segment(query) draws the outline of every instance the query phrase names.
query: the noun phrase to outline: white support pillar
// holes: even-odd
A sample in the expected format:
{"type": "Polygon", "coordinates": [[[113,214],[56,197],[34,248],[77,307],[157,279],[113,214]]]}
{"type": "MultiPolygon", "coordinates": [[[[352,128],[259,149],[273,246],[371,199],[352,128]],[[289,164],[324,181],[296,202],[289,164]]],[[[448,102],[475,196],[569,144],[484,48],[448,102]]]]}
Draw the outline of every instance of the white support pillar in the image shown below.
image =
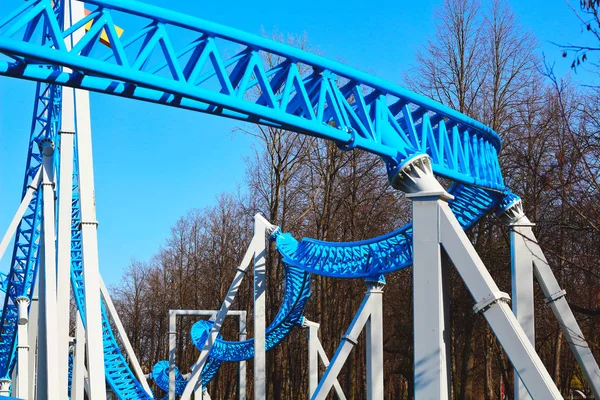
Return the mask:
{"type": "MultiPolygon", "coordinates": [[[[60,133],[60,167],[57,242],[57,308],[58,312],[57,353],[57,359],[59,378],[59,398],[68,398],[68,375],[69,363],[68,359],[69,349],[70,306],[71,284],[70,279],[71,257],[72,188],[74,144],[74,127],[67,127],[65,121],[66,115],[63,119],[63,128],[60,133]],[[71,129],[70,132],[64,129],[71,129]]],[[[66,113],[73,118],[73,90],[65,87],[63,91],[63,114],[65,111],[65,107],[71,111],[66,113]]]]}
{"type": "Polygon", "coordinates": [[[10,395],[11,383],[11,379],[7,378],[0,378],[0,396],[8,396],[10,395]]]}
{"type": "Polygon", "coordinates": [[[262,224],[261,218],[258,214],[255,218],[255,230],[253,244],[255,246],[254,261],[254,400],[262,400],[266,399],[266,352],[265,341],[266,319],[266,294],[265,290],[266,260],[266,253],[267,249],[266,244],[265,231],[267,227],[262,224]]]}
{"type": "MultiPolygon", "coordinates": [[[[532,397],[536,399],[562,399],[561,395],[507,303],[509,296],[499,290],[450,208],[446,201],[451,197],[436,180],[433,174],[429,157],[425,155],[420,155],[408,160],[392,180],[394,187],[406,191],[413,201],[413,209],[427,207],[427,204],[437,204],[432,211],[437,217],[437,223],[427,226],[434,232],[420,232],[418,227],[426,218],[421,218],[413,220],[414,232],[413,238],[415,246],[421,239],[420,235],[426,238],[437,237],[437,242],[430,241],[430,253],[442,244],[476,302],[474,310],[483,314],[521,378],[532,397]],[[429,197],[438,197],[433,202],[429,197]]],[[[440,362],[439,369],[443,369],[446,363],[437,356],[437,343],[432,342],[431,356],[440,362]]],[[[422,265],[416,258],[413,268],[414,273],[422,265]]],[[[416,400],[440,398],[436,397],[416,396],[416,400]]],[[[415,340],[426,332],[415,330],[415,340]]],[[[447,399],[448,394],[440,391],[439,395],[447,399]]],[[[416,293],[420,288],[414,287],[416,293]]],[[[431,310],[420,310],[427,313],[431,310]]]]}
{"type": "Polygon", "coordinates": [[[28,333],[28,309],[30,302],[29,298],[26,296],[21,296],[16,299],[18,309],[17,356],[17,384],[16,397],[23,399],[28,399],[29,385],[29,348],[27,335],[28,333]]]}
{"type": "Polygon", "coordinates": [[[73,371],[72,378],[71,399],[76,400],[84,400],[85,380],[86,376],[85,363],[85,350],[86,346],[85,339],[86,338],[85,331],[79,312],[76,312],[76,325],[74,347],[73,371]]]}
{"type": "MultiPolygon", "coordinates": [[[[258,213],[255,217],[255,231],[251,242],[247,250],[230,286],[227,294],[216,317],[208,339],[197,361],[192,368],[192,372],[181,398],[183,400],[189,400],[193,392],[198,389],[200,385],[199,380],[202,370],[208,358],[209,353],[232,304],[236,296],[242,281],[246,274],[253,257],[261,247],[265,245],[266,236],[271,235],[277,227],[271,224],[258,213]]],[[[174,391],[175,377],[174,372],[170,372],[170,388],[172,386],[174,391]]],[[[245,397],[245,371],[244,373],[244,395],[245,397]]],[[[174,368],[174,363],[172,363],[170,369],[174,368]]]]}
{"type": "Polygon", "coordinates": [[[176,325],[176,318],[177,314],[173,310],[169,310],[169,329],[168,333],[169,337],[169,383],[168,400],[175,400],[176,375],[175,373],[176,359],[175,361],[176,349],[177,334],[176,325]]]}
{"type": "Polygon", "coordinates": [[[444,287],[442,279],[442,266],[441,249],[439,245],[438,212],[440,199],[438,195],[425,192],[420,192],[424,196],[412,197],[413,205],[413,299],[414,339],[414,380],[415,400],[432,399],[448,400],[450,395],[449,374],[447,367],[447,360],[445,336],[446,328],[445,324],[444,287]]]}
{"type": "MultiPolygon", "coordinates": [[[[58,320],[57,343],[57,357],[59,398],[64,399],[68,398],[69,346],[70,306],[71,284],[70,279],[71,257],[72,190],[73,184],[74,136],[76,132],[75,123],[75,90],[68,87],[62,87],[61,104],[61,125],[59,133],[59,152],[60,156],[58,216],[57,231],[57,299],[58,320]]],[[[64,28],[68,29],[71,25],[71,0],[64,0],[63,5],[64,28]]],[[[73,47],[73,40],[79,40],[80,31],[65,40],[65,45],[68,51],[73,47]]],[[[64,68],[65,72],[71,72],[69,68],[64,68]]]]}
{"type": "MultiPolygon", "coordinates": [[[[531,276],[522,277],[521,279],[529,279],[532,285],[534,275],[546,297],[546,303],[549,304],[556,317],[568,343],[595,397],[600,399],[600,369],[566,300],[566,292],[560,286],[533,232],[533,225],[524,214],[522,202],[520,198],[507,208],[500,217],[511,226],[511,237],[517,245],[513,245],[513,264],[522,264],[533,265],[531,276]]],[[[533,304],[531,304],[530,314],[533,321],[533,304]]]]}
{"type": "MultiPolygon", "coordinates": [[[[511,240],[511,266],[512,288],[512,310],[532,345],[535,347],[534,293],[533,288],[533,260],[531,252],[528,249],[523,236],[523,227],[528,226],[534,226],[527,220],[521,218],[524,217],[520,201],[518,206],[512,206],[510,212],[506,211],[502,218],[508,223],[511,230],[510,236],[511,240]]],[[[517,400],[530,400],[531,397],[520,378],[517,371],[515,371],[514,378],[514,398],[517,400]]]]}
{"type": "Polygon", "coordinates": [[[371,298],[370,316],[366,324],[366,346],[367,400],[383,400],[384,396],[384,371],[383,348],[383,286],[386,284],[382,276],[380,280],[367,280],[367,292],[371,298]]]}
{"type": "Polygon", "coordinates": [[[18,226],[30,203],[34,193],[38,190],[39,185],[41,181],[41,174],[42,168],[40,168],[28,187],[22,200],[7,230],[0,243],[0,259],[2,258],[11,240],[15,233],[18,226]]]}
{"type": "Polygon", "coordinates": [[[312,397],[317,388],[319,382],[318,345],[319,342],[318,333],[319,324],[304,319],[303,326],[308,328],[309,335],[308,340],[308,357],[309,361],[308,365],[309,387],[309,399],[312,397]]]}
{"type": "Polygon", "coordinates": [[[38,342],[39,344],[38,336],[39,314],[39,280],[36,280],[33,290],[32,300],[29,309],[28,338],[28,343],[30,347],[28,364],[29,364],[28,378],[29,384],[27,398],[31,400],[35,399],[37,388],[38,355],[38,342]]]}
{"type": "MultiPolygon", "coordinates": [[[[308,373],[309,377],[309,399],[312,397],[317,388],[319,381],[319,358],[325,367],[325,368],[329,367],[330,363],[329,359],[322,346],[318,336],[319,324],[304,318],[302,322],[302,328],[308,328],[309,336],[308,356],[309,360],[309,369],[308,373]]],[[[334,389],[337,395],[340,400],[346,400],[345,395],[336,377],[334,384],[334,389]]]]}
{"type": "Polygon", "coordinates": [[[327,396],[337,380],[339,374],[351,351],[358,342],[358,337],[370,318],[373,302],[378,303],[372,298],[379,295],[367,291],[363,300],[348,329],[342,338],[342,343],[338,346],[337,350],[319,383],[312,397],[312,400],[324,400],[327,396]]]}
{"type": "MultiPolygon", "coordinates": [[[[246,379],[246,361],[242,361],[238,363],[238,400],[246,400],[246,379]]],[[[246,311],[242,311],[239,320],[239,341],[241,342],[246,340],[247,336],[247,316],[246,311]]]]}
{"type": "MultiPolygon", "coordinates": [[[[94,395],[94,400],[106,400],[104,365],[100,295],[100,277],[99,272],[97,228],[94,183],[89,95],[88,91],[76,90],[76,120],[78,144],[79,177],[83,270],[85,297],[86,338],[89,382],[90,390],[94,395]]],[[[71,4],[74,14],[76,6],[83,7],[83,3],[76,1],[71,4]]]]}
{"type": "Polygon", "coordinates": [[[39,275],[40,283],[40,323],[38,391],[38,399],[58,399],[58,380],[57,357],[57,315],[56,292],[56,258],[55,235],[55,200],[53,163],[54,143],[48,139],[44,139],[39,143],[40,151],[43,155],[42,176],[43,214],[42,235],[40,253],[40,271],[39,275]]]}

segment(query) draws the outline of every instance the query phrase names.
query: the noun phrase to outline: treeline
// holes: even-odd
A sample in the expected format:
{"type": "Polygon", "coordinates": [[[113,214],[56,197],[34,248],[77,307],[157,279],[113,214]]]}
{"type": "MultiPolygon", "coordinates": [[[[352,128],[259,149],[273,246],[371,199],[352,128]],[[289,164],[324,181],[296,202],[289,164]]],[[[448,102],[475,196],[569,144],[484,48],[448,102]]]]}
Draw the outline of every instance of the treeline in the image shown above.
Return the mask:
{"type": "MultiPolygon", "coordinates": [[[[528,217],[536,224],[535,231],[596,356],[600,360],[600,142],[600,90],[595,87],[583,88],[555,78],[539,55],[535,37],[518,23],[509,7],[501,0],[483,4],[470,0],[445,0],[437,15],[437,32],[424,46],[404,81],[414,90],[434,98],[493,127],[504,140],[501,162],[507,185],[523,199],[528,217]]],[[[155,362],[168,357],[168,309],[218,309],[251,238],[253,215],[261,211],[272,223],[297,236],[332,241],[362,240],[392,231],[410,220],[410,203],[388,185],[384,166],[379,159],[361,151],[341,152],[335,144],[273,128],[243,125],[240,129],[256,137],[241,191],[221,195],[213,207],[191,211],[174,224],[168,239],[151,260],[133,262],[124,272],[122,283],[112,289],[121,318],[146,373],[155,362]]],[[[498,399],[502,390],[512,399],[512,367],[483,318],[472,311],[473,301],[457,273],[450,273],[452,399],[498,399]]],[[[386,399],[409,399],[413,397],[411,268],[387,276],[384,298],[384,338],[386,399]]],[[[321,324],[320,337],[328,354],[332,356],[364,295],[365,282],[312,276],[312,295],[305,313],[306,317],[321,324]]],[[[585,381],[540,290],[536,288],[536,348],[564,395],[575,389],[587,390],[585,381]]],[[[307,399],[307,332],[297,329],[266,358],[269,399],[307,399]]],[[[468,234],[502,291],[511,292],[509,231],[497,218],[488,215],[468,234]]],[[[360,341],[339,378],[348,399],[365,399],[365,348],[360,341]]],[[[267,319],[274,318],[283,295],[284,267],[271,243],[267,260],[267,319]]],[[[213,399],[232,399],[237,391],[237,365],[224,365],[209,389],[213,399]]],[[[188,341],[193,318],[179,320],[177,363],[185,373],[200,354],[188,341]]],[[[232,308],[249,311],[249,337],[252,332],[252,283],[248,275],[232,308]]],[[[237,340],[237,322],[232,318],[223,329],[225,338],[237,340]]],[[[248,394],[252,393],[252,362],[248,365],[248,394]]],[[[293,45],[306,48],[305,39],[291,39],[293,45]]],[[[265,59],[266,63],[276,64],[279,60],[265,59]]]]}

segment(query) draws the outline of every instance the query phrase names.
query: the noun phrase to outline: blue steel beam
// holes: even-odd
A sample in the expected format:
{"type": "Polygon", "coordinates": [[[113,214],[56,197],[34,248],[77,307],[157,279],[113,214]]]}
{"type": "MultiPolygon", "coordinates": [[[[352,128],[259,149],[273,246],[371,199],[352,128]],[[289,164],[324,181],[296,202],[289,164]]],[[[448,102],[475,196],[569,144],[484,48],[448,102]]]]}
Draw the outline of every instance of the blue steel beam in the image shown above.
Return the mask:
{"type": "MultiPolygon", "coordinates": [[[[153,397],[146,393],[129,366],[119,347],[118,342],[113,332],[108,314],[103,301],[101,312],[102,318],[102,330],[105,372],[106,379],[119,399],[132,399],[149,400],[153,397]]],[[[84,269],[82,256],[81,225],[81,213],[79,197],[77,150],[74,153],[72,214],[71,219],[71,264],[70,275],[75,301],[85,327],[85,297],[83,278],[84,269]]],[[[75,149],[77,149],[77,138],[75,134],[75,149]]]]}
{"type": "Polygon", "coordinates": [[[278,127],[336,141],[342,149],[360,148],[383,157],[391,176],[406,158],[418,153],[431,155],[434,172],[457,182],[502,191],[504,187],[497,156],[501,144],[498,135],[486,126],[430,99],[338,63],[290,47],[196,18],[129,0],[90,0],[98,8],[64,33],[48,11],[50,0],[38,0],[27,4],[0,24],[0,51],[11,59],[0,63],[0,74],[72,86],[278,127]],[[123,12],[145,27],[118,37],[113,23],[123,12]],[[43,47],[31,33],[43,21],[47,21],[52,30],[52,43],[43,47]],[[73,31],[91,22],[91,26],[78,44],[69,52],[63,42],[73,31]],[[47,71],[47,64],[65,66],[77,71],[72,73],[47,71]],[[180,31],[197,38],[176,48],[180,31]],[[105,31],[112,45],[107,53],[98,38],[105,31]],[[263,62],[263,54],[270,54],[281,61],[272,66],[263,62]],[[224,56],[232,45],[242,50],[228,58],[224,56]]]}
{"type": "MultiPolygon", "coordinates": [[[[360,148],[381,156],[391,177],[406,158],[419,153],[430,154],[435,174],[447,177],[458,183],[450,190],[457,198],[450,204],[463,227],[468,228],[500,201],[504,187],[497,156],[501,143],[497,135],[486,126],[427,98],[343,65],[284,45],[192,17],[127,0],[89,0],[99,7],[67,31],[62,31],[50,9],[50,0],[38,0],[25,5],[0,23],[0,51],[10,58],[6,61],[0,60],[0,74],[21,78],[70,86],[278,127],[335,141],[344,150],[360,148]],[[144,22],[145,28],[120,38],[112,25],[121,12],[144,22]],[[69,52],[64,45],[64,39],[89,22],[91,26],[80,42],[69,52]],[[176,48],[173,26],[197,37],[189,44],[176,48]],[[41,23],[49,27],[50,44],[41,44],[34,34],[41,23]],[[103,31],[110,40],[110,52],[100,52],[97,44],[103,31]],[[281,60],[274,65],[264,65],[263,54],[274,55],[281,60]],[[233,45],[243,48],[232,57],[225,58],[226,46],[233,45]],[[47,66],[65,66],[74,69],[73,73],[60,72],[47,66]]],[[[411,225],[371,241],[342,244],[321,242],[308,239],[298,242],[289,236],[281,235],[277,246],[287,262],[302,274],[309,272],[338,277],[372,277],[406,267],[413,262],[410,247],[411,225]]],[[[213,358],[230,361],[251,357],[250,341],[238,343],[218,341],[213,358]]],[[[298,304],[288,307],[285,301],[272,326],[284,328],[273,343],[278,343],[289,331],[298,304]]],[[[290,294],[302,293],[301,285],[285,291],[290,294]]]]}
{"type": "MultiPolygon", "coordinates": [[[[6,289],[0,321],[0,376],[9,376],[15,364],[17,320],[18,314],[16,304],[16,297],[27,296],[31,300],[37,274],[39,244],[42,217],[41,212],[41,193],[36,192],[29,205],[16,231],[10,269],[7,278],[3,284],[6,289]]],[[[37,143],[44,138],[56,139],[60,123],[60,101],[61,86],[49,84],[40,82],[36,87],[33,118],[30,130],[30,137],[23,186],[23,196],[40,166],[42,158],[37,143]]],[[[39,40],[43,46],[51,38],[51,30],[46,22],[42,21],[38,27],[41,33],[39,40]]],[[[62,15],[60,2],[56,2],[55,6],[48,9],[47,13],[60,24],[62,15]]],[[[56,71],[58,67],[50,67],[49,71],[56,71]]],[[[32,31],[27,30],[24,35],[31,35],[32,31]]]]}

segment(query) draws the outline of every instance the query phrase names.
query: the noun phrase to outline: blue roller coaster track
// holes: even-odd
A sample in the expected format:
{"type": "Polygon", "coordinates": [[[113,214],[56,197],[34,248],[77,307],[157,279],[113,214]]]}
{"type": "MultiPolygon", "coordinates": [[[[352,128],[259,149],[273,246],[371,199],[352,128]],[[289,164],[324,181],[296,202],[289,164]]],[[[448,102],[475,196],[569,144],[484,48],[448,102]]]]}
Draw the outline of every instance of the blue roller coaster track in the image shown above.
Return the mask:
{"type": "MultiPolygon", "coordinates": [[[[0,75],[37,81],[38,87],[24,189],[41,163],[35,142],[43,137],[56,138],[60,122],[60,86],[66,86],[145,101],[293,131],[333,141],[343,150],[363,149],[382,158],[391,182],[406,159],[419,154],[429,154],[434,174],[452,180],[450,206],[465,230],[495,208],[508,206],[512,198],[504,185],[498,159],[501,141],[497,134],[485,125],[430,99],[349,67],[291,47],[193,17],[130,0],[87,0],[87,4],[96,7],[87,15],[64,30],[60,13],[52,0],[31,0],[0,21],[0,75]],[[115,27],[122,19],[142,29],[125,31],[122,37],[115,27]],[[64,41],[76,31],[86,31],[70,51],[64,41]],[[279,61],[272,66],[264,63],[265,55],[279,61]]],[[[282,306],[267,332],[267,349],[281,342],[299,321],[309,294],[310,273],[340,278],[374,278],[412,265],[412,228],[410,224],[384,236],[355,243],[330,243],[310,239],[296,240],[289,234],[277,233],[274,238],[286,264],[286,288],[282,306]]],[[[14,363],[16,315],[15,298],[21,295],[31,296],[36,274],[40,216],[39,197],[35,197],[19,228],[10,273],[3,281],[7,291],[1,322],[0,375],[8,375],[14,363]]],[[[121,399],[148,398],[120,351],[103,306],[103,332],[107,380],[121,399]]],[[[211,351],[203,379],[204,385],[214,376],[221,362],[245,360],[253,356],[253,341],[227,342],[220,337],[211,351]]],[[[71,277],[78,309],[84,317],[79,206],[75,183],[72,224],[72,260],[71,277]]],[[[163,362],[156,365],[152,374],[157,384],[164,384],[168,366],[163,362]]],[[[192,333],[192,341],[201,348],[207,327],[200,324],[192,333]]]]}

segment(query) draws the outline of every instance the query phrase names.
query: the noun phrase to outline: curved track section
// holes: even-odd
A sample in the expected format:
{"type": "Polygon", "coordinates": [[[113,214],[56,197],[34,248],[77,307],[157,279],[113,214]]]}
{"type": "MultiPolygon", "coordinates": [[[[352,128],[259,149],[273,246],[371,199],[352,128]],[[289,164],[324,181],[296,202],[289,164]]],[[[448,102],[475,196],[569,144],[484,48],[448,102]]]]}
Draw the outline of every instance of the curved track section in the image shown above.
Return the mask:
{"type": "MultiPolygon", "coordinates": [[[[0,23],[0,75],[70,86],[125,97],[286,129],[334,141],[344,150],[359,148],[381,156],[391,178],[407,158],[424,152],[430,156],[434,173],[456,182],[450,191],[456,198],[450,203],[461,225],[467,229],[500,202],[505,189],[498,160],[501,142],[497,134],[484,125],[432,100],[338,63],[271,41],[199,19],[130,0],[88,0],[96,9],[64,31],[52,8],[52,0],[31,0],[0,23]],[[64,41],[76,30],[85,31],[81,40],[69,51],[64,41]],[[120,37],[113,24],[123,25],[127,31],[120,37]],[[275,66],[263,63],[265,55],[278,61],[275,66]],[[62,72],[57,67],[70,67],[74,72],[62,72]]],[[[356,243],[329,243],[306,239],[299,242],[288,235],[278,234],[277,244],[286,264],[286,295],[279,312],[267,331],[267,349],[279,343],[299,320],[309,292],[309,272],[336,277],[373,277],[409,266],[412,262],[410,241],[412,228],[408,225],[385,236],[356,243]]],[[[145,398],[145,394],[133,376],[118,348],[106,315],[103,311],[105,357],[107,361],[107,378],[122,398],[145,398]]],[[[219,361],[238,361],[253,357],[252,341],[232,342],[218,340],[210,356],[219,361]]],[[[81,248],[74,230],[73,253],[72,279],[80,312],[84,315],[81,280],[81,248]]],[[[10,330],[10,302],[5,307],[2,323],[10,330]]],[[[9,299],[12,285],[19,280],[9,275],[9,299]]],[[[14,355],[0,348],[0,361],[5,361],[4,354],[14,355]]]]}
{"type": "MultiPolygon", "coordinates": [[[[194,345],[201,351],[212,327],[213,322],[204,320],[200,320],[193,325],[190,334],[194,345]]],[[[169,362],[165,359],[155,364],[152,370],[152,378],[161,389],[168,393],[169,387],[169,362]]],[[[202,387],[205,389],[209,382],[213,379],[221,365],[221,361],[209,357],[202,371],[202,387]]],[[[175,395],[182,395],[187,384],[187,377],[184,377],[177,366],[175,366],[175,395]]],[[[222,340],[222,336],[218,334],[218,340],[222,340]]]]}
{"type": "Polygon", "coordinates": [[[418,153],[430,154],[434,172],[458,182],[494,190],[504,190],[497,154],[501,143],[497,134],[484,125],[432,100],[338,63],[290,47],[196,18],[129,0],[88,0],[98,8],[63,32],[49,9],[52,0],[34,0],[0,22],[0,52],[7,56],[0,64],[0,74],[55,83],[183,108],[256,123],[275,126],[335,141],[343,149],[361,148],[384,158],[391,175],[406,158],[418,153]],[[48,21],[53,39],[51,45],[41,46],[33,34],[40,21],[48,21]],[[69,52],[63,39],[87,25],[83,38],[69,52]],[[119,38],[114,25],[125,19],[128,25],[144,27],[138,30],[127,31],[119,38]],[[58,73],[48,70],[46,64],[70,67],[75,73],[58,73]],[[264,65],[263,59],[266,54],[281,62],[273,66],[264,65]],[[109,52],[99,39],[103,31],[111,42],[109,52]]]}
{"type": "MultiPolygon", "coordinates": [[[[284,261],[305,271],[321,275],[339,278],[377,278],[381,275],[387,274],[412,265],[412,224],[410,223],[397,230],[382,236],[358,242],[326,242],[313,239],[303,239],[299,242],[289,234],[283,234],[277,242],[278,249],[284,257],[284,261]]],[[[456,197],[449,204],[461,225],[465,230],[470,228],[483,216],[499,204],[502,198],[499,194],[478,188],[455,184],[448,191],[456,197]]]]}
{"type": "MultiPolygon", "coordinates": [[[[292,264],[284,263],[285,269],[285,289],[283,301],[275,317],[266,330],[266,347],[267,351],[271,349],[281,342],[300,321],[305,306],[310,296],[310,274],[292,264]]],[[[210,357],[223,361],[238,361],[250,359],[254,357],[254,342],[252,338],[247,340],[239,342],[232,342],[221,340],[216,341],[210,354],[210,357]]],[[[285,234],[277,233],[277,243],[285,234]]]]}
{"type": "MultiPolygon", "coordinates": [[[[283,301],[277,314],[266,330],[266,351],[270,350],[282,341],[301,320],[304,308],[310,296],[310,274],[291,264],[284,263],[285,275],[285,288],[283,301]]],[[[250,339],[239,342],[223,340],[220,334],[213,346],[206,365],[203,370],[202,377],[202,384],[205,388],[216,374],[222,361],[236,362],[253,358],[254,354],[254,340],[250,339]]],[[[212,322],[201,320],[194,324],[191,331],[191,337],[194,344],[198,349],[202,350],[212,326],[212,322]]],[[[160,388],[168,392],[168,361],[161,361],[154,366],[152,374],[154,380],[160,388]]],[[[176,386],[176,394],[182,394],[187,382],[177,369],[176,386]]],[[[272,236],[277,242],[279,248],[279,241],[284,239],[288,234],[282,234],[278,229],[272,236]]]]}

